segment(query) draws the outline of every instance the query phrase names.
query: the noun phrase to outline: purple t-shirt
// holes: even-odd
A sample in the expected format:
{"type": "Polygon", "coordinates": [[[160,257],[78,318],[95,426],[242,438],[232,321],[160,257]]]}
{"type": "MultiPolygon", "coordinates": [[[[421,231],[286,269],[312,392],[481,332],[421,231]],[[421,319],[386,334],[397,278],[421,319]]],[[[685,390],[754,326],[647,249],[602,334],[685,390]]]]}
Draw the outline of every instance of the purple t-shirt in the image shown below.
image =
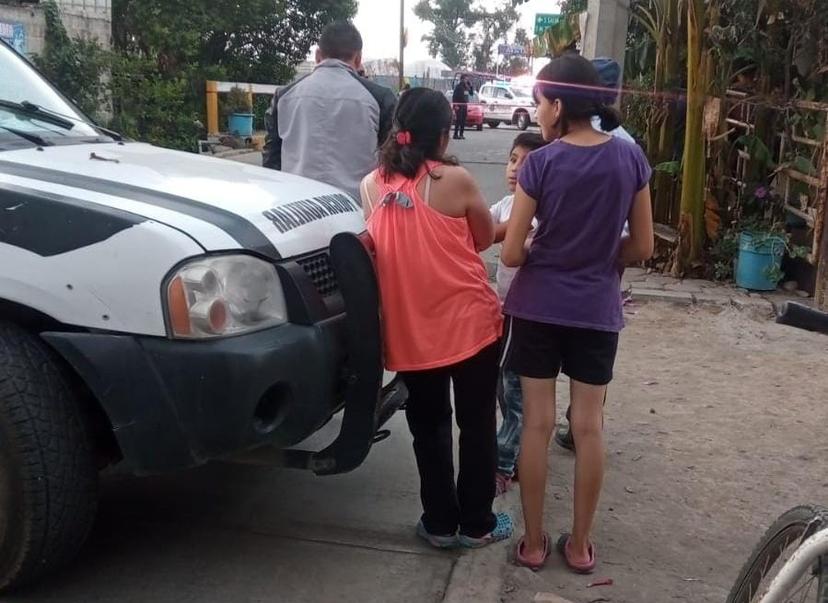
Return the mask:
{"type": "Polygon", "coordinates": [[[519,182],[524,191],[537,202],[536,217],[539,223],[526,262],[518,272],[505,302],[504,311],[508,315],[544,323],[613,332],[619,332],[624,326],[618,267],[621,235],[636,194],[648,184],[652,173],[646,157],[638,145],[613,137],[605,143],[590,147],[579,147],[559,140],[531,153],[520,170],[519,182]]]}

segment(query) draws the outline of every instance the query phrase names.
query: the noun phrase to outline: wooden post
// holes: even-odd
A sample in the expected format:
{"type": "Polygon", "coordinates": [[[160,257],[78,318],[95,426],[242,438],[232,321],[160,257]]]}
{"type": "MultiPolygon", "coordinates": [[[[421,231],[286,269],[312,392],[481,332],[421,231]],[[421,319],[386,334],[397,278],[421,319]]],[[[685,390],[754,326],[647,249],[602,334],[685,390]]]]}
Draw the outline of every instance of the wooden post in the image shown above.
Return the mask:
{"type": "Polygon", "coordinates": [[[815,287],[815,300],[817,308],[823,311],[828,311],[828,111],[825,112],[826,131],[823,142],[823,151],[821,161],[820,178],[820,186],[818,190],[816,202],[815,231],[814,229],[815,246],[818,250],[816,259],[817,267],[817,275],[815,287]]]}
{"type": "Polygon", "coordinates": [[[215,136],[219,134],[218,101],[218,82],[214,81],[206,81],[206,101],[207,125],[208,135],[215,136]]]}
{"type": "Polygon", "coordinates": [[[406,42],[405,37],[405,0],[400,0],[400,20],[399,43],[399,91],[402,92],[404,85],[404,64],[405,46],[406,42]]]}

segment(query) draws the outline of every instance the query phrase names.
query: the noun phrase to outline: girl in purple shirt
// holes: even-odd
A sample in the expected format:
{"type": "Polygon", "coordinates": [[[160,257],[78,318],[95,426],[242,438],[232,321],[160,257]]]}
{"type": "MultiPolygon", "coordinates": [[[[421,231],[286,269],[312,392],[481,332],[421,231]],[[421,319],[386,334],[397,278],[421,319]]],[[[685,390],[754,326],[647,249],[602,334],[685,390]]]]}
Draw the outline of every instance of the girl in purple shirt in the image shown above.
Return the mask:
{"type": "Polygon", "coordinates": [[[504,304],[508,322],[506,367],[520,375],[524,399],[524,417],[519,468],[526,533],[517,545],[516,562],[534,569],[541,568],[550,552],[552,543],[542,527],[548,444],[556,422],[556,379],[561,371],[570,378],[571,424],[576,446],[573,531],[561,537],[556,545],[570,569],[587,574],[595,568],[595,551],[590,534],[603,480],[604,448],[602,433],[604,393],[612,377],[619,333],[623,326],[619,266],[646,260],[653,253],[653,230],[649,183],[651,169],[639,146],[594,130],[591,119],[600,116],[603,131],[612,131],[620,125],[619,113],[609,105],[594,65],[578,55],[566,55],[554,60],[540,72],[535,94],[538,105],[537,117],[545,139],[554,142],[530,154],[521,171],[501,259],[506,265],[521,267],[504,304]],[[539,221],[530,247],[524,245],[533,219],[539,221]],[[629,221],[630,234],[622,237],[625,221],[629,221]]]}

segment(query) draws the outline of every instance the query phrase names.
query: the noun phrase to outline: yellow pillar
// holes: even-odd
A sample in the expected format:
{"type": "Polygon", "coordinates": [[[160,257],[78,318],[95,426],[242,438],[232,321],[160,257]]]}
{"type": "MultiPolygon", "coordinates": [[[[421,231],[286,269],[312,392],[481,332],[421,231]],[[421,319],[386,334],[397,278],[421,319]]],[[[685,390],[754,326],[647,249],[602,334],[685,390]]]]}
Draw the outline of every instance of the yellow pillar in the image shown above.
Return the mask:
{"type": "Polygon", "coordinates": [[[247,97],[251,111],[252,113],[253,104],[254,102],[253,87],[251,83],[248,87],[247,93],[247,97]]]}
{"type": "Polygon", "coordinates": [[[207,125],[208,135],[214,136],[219,134],[218,101],[218,83],[215,81],[206,81],[206,101],[207,125]]]}

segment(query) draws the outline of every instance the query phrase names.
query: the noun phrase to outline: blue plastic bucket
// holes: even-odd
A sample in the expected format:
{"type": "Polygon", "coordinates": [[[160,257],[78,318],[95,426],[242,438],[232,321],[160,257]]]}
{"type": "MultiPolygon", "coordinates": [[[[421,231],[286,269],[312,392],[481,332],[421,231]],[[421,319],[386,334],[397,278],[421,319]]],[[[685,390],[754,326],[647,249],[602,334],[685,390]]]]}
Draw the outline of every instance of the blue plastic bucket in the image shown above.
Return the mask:
{"type": "Polygon", "coordinates": [[[764,291],[776,290],[778,283],[770,277],[781,268],[781,263],[786,248],[785,241],[780,237],[744,232],[740,234],[739,247],[736,269],[736,284],[740,287],[751,290],[764,291]]]}
{"type": "Polygon", "coordinates": [[[254,114],[232,113],[228,119],[228,127],[231,134],[238,136],[251,136],[253,132],[253,128],[254,114]]]}

